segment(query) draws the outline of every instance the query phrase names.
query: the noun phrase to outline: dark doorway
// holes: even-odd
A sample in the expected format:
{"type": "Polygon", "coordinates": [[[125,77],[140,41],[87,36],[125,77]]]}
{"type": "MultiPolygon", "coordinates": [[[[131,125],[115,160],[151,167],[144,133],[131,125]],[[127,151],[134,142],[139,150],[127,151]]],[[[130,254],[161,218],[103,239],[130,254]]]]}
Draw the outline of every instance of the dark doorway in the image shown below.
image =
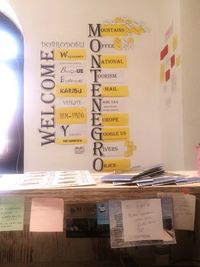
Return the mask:
{"type": "Polygon", "coordinates": [[[23,36],[20,30],[11,19],[0,12],[0,173],[23,173],[24,169],[24,122],[23,118],[24,108],[24,90],[23,86],[24,64],[24,47],[23,36]]]}

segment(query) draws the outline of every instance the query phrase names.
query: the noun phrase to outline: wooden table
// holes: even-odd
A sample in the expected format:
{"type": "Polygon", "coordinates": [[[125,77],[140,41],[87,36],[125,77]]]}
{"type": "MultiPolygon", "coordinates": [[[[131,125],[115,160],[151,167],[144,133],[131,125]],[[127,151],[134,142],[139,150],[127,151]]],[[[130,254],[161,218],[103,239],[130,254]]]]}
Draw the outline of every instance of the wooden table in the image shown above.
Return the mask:
{"type": "MultiPolygon", "coordinates": [[[[0,195],[8,195],[6,196],[19,195],[26,197],[24,198],[43,197],[58,197],[63,198],[66,203],[92,203],[98,202],[105,201],[113,199],[128,199],[140,197],[147,197],[156,196],[157,193],[162,192],[178,192],[192,194],[200,197],[200,183],[194,183],[182,185],[176,185],[154,186],[145,187],[129,186],[122,185],[120,186],[115,186],[109,183],[102,183],[100,180],[102,174],[93,174],[97,184],[96,185],[77,187],[60,188],[36,189],[14,190],[0,191],[0,195]]],[[[179,174],[196,175],[196,172],[190,172],[175,172],[179,174]]]]}
{"type": "MultiPolygon", "coordinates": [[[[158,192],[179,192],[193,194],[200,197],[200,183],[196,184],[190,184],[178,186],[173,185],[152,187],[145,187],[139,188],[135,186],[114,186],[111,184],[100,183],[100,178],[102,174],[94,174],[97,184],[93,186],[66,188],[38,189],[14,190],[0,191],[0,196],[21,196],[25,197],[25,208],[24,231],[14,232],[0,232],[0,266],[11,267],[62,267],[66,266],[75,267],[83,266],[85,267],[94,266],[98,267],[106,266],[121,266],[116,262],[112,265],[112,261],[119,258],[119,250],[114,250],[110,248],[109,239],[72,239],[66,238],[66,229],[61,233],[29,233],[29,226],[31,201],[33,197],[56,197],[63,198],[65,202],[65,210],[68,204],[79,203],[92,203],[101,202],[113,199],[131,199],[145,197],[155,197],[158,192]],[[108,261],[108,265],[104,264],[108,261]]],[[[149,267],[154,250],[144,248],[145,250],[145,255],[149,267]]],[[[141,254],[143,260],[143,251],[141,254]]]]}

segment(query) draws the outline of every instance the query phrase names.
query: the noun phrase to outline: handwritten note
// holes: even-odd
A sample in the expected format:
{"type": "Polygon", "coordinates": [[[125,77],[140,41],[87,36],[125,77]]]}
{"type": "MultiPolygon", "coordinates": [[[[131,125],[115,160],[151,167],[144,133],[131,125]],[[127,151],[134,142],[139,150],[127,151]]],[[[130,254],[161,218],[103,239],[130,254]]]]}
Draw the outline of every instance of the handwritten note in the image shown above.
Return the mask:
{"type": "Polygon", "coordinates": [[[153,240],[163,240],[163,227],[162,218],[161,199],[141,199],[139,200],[130,200],[122,201],[122,214],[123,220],[124,236],[124,240],[127,241],[153,240]]]}
{"type": "Polygon", "coordinates": [[[179,193],[170,193],[164,194],[160,193],[159,196],[171,196],[173,200],[174,218],[174,225],[175,229],[184,230],[194,230],[195,212],[196,201],[196,197],[194,195],[179,193]]]}
{"type": "Polygon", "coordinates": [[[64,203],[63,199],[57,198],[33,198],[32,201],[31,209],[30,224],[30,231],[33,232],[62,232],[63,230],[64,205],[64,203]]]}
{"type": "Polygon", "coordinates": [[[24,198],[22,197],[4,197],[0,198],[0,231],[18,231],[23,230],[24,220],[24,198]]]}

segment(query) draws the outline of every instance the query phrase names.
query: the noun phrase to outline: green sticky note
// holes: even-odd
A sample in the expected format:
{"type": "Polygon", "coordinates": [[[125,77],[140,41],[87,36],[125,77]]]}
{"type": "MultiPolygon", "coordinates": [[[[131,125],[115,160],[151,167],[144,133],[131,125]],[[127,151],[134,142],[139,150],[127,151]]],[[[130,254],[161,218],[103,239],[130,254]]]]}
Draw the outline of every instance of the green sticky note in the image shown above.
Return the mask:
{"type": "Polygon", "coordinates": [[[24,198],[22,197],[1,197],[0,200],[0,231],[18,231],[23,230],[24,220],[24,198]]]}

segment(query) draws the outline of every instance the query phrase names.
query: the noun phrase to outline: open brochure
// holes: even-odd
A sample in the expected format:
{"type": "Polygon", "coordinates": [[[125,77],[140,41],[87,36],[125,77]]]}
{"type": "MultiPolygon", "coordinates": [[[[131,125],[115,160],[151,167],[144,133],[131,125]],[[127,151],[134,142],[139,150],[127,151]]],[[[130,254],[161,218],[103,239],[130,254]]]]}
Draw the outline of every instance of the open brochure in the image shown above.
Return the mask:
{"type": "Polygon", "coordinates": [[[31,172],[27,172],[23,174],[5,174],[0,177],[0,190],[7,190],[28,189],[33,189],[58,188],[62,188],[80,186],[87,186],[96,184],[94,179],[88,170],[70,170],[68,171],[51,171],[31,172]]]}

